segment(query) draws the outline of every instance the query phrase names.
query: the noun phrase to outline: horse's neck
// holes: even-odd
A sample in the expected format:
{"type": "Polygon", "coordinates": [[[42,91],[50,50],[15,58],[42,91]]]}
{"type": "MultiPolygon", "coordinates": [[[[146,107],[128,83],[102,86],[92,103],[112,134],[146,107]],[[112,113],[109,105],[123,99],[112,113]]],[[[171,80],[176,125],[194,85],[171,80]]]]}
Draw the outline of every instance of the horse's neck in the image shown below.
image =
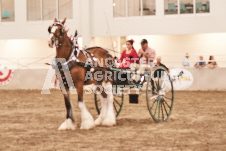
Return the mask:
{"type": "Polygon", "coordinates": [[[59,58],[63,58],[67,59],[69,57],[72,47],[72,45],[69,38],[68,39],[66,32],[63,37],[59,40],[59,44],[61,44],[60,46],[56,48],[56,57],[59,58]]]}
{"type": "Polygon", "coordinates": [[[72,46],[72,45],[69,38],[66,33],[64,33],[63,38],[62,38],[58,41],[63,45],[67,45],[72,46]]]}

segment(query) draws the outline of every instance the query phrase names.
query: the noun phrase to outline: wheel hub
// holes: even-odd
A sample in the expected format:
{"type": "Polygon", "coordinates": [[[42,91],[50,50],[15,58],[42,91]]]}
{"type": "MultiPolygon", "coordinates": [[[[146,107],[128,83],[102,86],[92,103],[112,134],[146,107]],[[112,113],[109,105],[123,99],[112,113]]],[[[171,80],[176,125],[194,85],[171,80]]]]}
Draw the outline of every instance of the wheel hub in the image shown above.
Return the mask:
{"type": "Polygon", "coordinates": [[[165,92],[161,89],[160,91],[159,89],[158,95],[161,96],[165,96],[165,92]]]}

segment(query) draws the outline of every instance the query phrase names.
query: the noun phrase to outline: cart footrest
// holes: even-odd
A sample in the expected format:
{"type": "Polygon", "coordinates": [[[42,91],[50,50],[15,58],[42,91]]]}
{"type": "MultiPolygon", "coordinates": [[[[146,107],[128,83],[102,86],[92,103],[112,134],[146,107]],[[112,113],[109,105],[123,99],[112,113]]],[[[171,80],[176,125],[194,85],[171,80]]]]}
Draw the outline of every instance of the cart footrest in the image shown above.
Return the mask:
{"type": "Polygon", "coordinates": [[[133,103],[138,104],[138,99],[139,95],[137,94],[129,94],[129,103],[133,103]]]}

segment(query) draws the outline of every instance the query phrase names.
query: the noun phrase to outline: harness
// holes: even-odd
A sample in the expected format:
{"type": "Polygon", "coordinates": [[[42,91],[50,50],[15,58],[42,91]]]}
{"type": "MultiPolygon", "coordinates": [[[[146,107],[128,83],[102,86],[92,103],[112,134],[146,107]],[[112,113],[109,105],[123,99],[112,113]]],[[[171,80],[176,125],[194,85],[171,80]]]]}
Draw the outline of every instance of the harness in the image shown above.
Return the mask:
{"type": "Polygon", "coordinates": [[[91,53],[86,50],[88,49],[84,50],[85,49],[80,50],[77,42],[77,37],[78,39],[77,33],[74,37],[73,42],[72,49],[69,56],[66,60],[66,62],[62,65],[67,65],[69,69],[70,70],[74,65],[76,63],[81,66],[87,69],[87,71],[91,71],[89,70],[94,67],[93,60],[96,64],[97,60],[97,58],[91,53]],[[80,61],[78,58],[78,57],[80,53],[83,53],[84,57],[85,55],[86,61],[85,63],[80,61]],[[92,60],[91,58],[92,56],[92,60]]]}
{"type": "Polygon", "coordinates": [[[76,37],[74,37],[73,42],[72,48],[70,52],[69,56],[66,60],[65,62],[61,63],[61,65],[57,64],[56,62],[57,58],[54,58],[53,62],[51,63],[52,67],[56,69],[57,66],[60,71],[62,68],[62,66],[67,66],[69,70],[71,70],[75,63],[76,63],[81,66],[85,68],[87,71],[91,71],[92,73],[92,70],[91,70],[94,66],[94,62],[96,65],[97,61],[97,58],[91,53],[87,51],[87,49],[83,50],[85,49],[80,50],[78,46],[77,40],[74,40],[78,38],[76,37]],[[85,55],[86,61],[87,62],[83,62],[78,59],[78,57],[80,53],[83,53],[84,57],[85,55]]]}
{"type": "Polygon", "coordinates": [[[80,52],[81,53],[82,52],[86,58],[86,62],[85,63],[80,61],[75,54],[76,54],[76,50],[75,52],[76,48],[75,50],[73,47],[71,55],[68,60],[64,63],[63,64],[63,65],[67,65],[69,69],[70,70],[74,65],[76,63],[81,66],[87,69],[87,71],[88,71],[92,70],[90,69],[94,67],[93,61],[92,60],[93,59],[96,62],[97,58],[95,57],[94,56],[92,53],[90,53],[85,50],[79,50],[79,53],[77,53],[78,56],[80,52]],[[92,59],[91,58],[89,57],[88,53],[90,54],[92,58],[92,59]]]}
{"type": "MultiPolygon", "coordinates": [[[[93,67],[94,67],[92,60],[96,62],[97,60],[97,59],[92,53],[85,51],[87,50],[80,50],[78,44],[77,39],[78,41],[78,35],[76,30],[72,43],[70,39],[69,41],[71,42],[72,46],[72,48],[68,57],[63,65],[68,65],[69,69],[70,70],[76,62],[77,63],[81,66],[89,70],[93,67]],[[86,58],[86,63],[79,61],[78,57],[80,53],[81,52],[82,52],[86,58]],[[93,58],[92,59],[89,56],[89,55],[93,58]],[[88,52],[89,54],[88,56],[88,52]]],[[[61,26],[60,35],[59,37],[56,33],[52,32],[51,31],[50,26],[48,30],[50,34],[53,34],[56,38],[55,46],[57,47],[66,46],[71,46],[69,45],[64,45],[59,43],[59,39],[64,35],[65,30],[64,25],[60,22],[55,22],[51,25],[54,26],[60,25],[61,26]]],[[[56,63],[53,62],[52,65],[55,66],[56,66],[56,63]]]]}
{"type": "MultiPolygon", "coordinates": [[[[97,59],[92,53],[88,51],[91,48],[83,49],[79,50],[78,40],[78,36],[77,31],[76,31],[72,41],[69,39],[70,43],[71,41],[72,46],[70,45],[65,45],[66,46],[70,46],[71,48],[69,56],[65,59],[67,60],[63,62],[61,62],[55,57],[50,65],[53,66],[51,67],[57,71],[59,71],[56,69],[59,69],[63,82],[64,86],[68,86],[66,79],[66,73],[64,73],[63,69],[68,69],[69,71],[74,67],[75,63],[80,66],[84,68],[88,71],[94,72],[94,67],[98,67],[103,69],[112,70],[108,67],[102,67],[97,65],[97,59]],[[80,52],[81,54],[82,52],[86,59],[86,62],[83,62],[78,59],[80,52]]],[[[50,27],[49,28],[49,33],[51,33],[55,35],[56,39],[56,44],[55,42],[56,47],[59,47],[64,46],[64,45],[59,43],[59,39],[63,36],[65,31],[64,26],[64,25],[59,22],[56,22],[51,26],[55,26],[59,25],[62,27],[60,36],[57,36],[56,33],[51,32],[50,27]]],[[[84,82],[86,82],[85,80],[84,82]]]]}

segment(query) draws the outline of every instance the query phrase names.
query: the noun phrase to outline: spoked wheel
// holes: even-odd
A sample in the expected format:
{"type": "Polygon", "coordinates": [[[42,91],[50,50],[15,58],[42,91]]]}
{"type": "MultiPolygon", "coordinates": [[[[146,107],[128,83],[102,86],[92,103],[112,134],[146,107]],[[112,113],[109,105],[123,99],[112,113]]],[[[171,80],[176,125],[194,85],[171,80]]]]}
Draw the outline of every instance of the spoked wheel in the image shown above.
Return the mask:
{"type": "Polygon", "coordinates": [[[147,105],[149,111],[153,119],[157,122],[162,122],[166,121],[169,117],[172,111],[174,98],[174,94],[172,81],[171,81],[169,73],[167,72],[165,68],[159,67],[157,67],[148,78],[147,85],[146,95],[147,105]]]}
{"type": "MultiPolygon", "coordinates": [[[[113,87],[113,97],[114,95],[113,99],[114,98],[113,103],[114,111],[117,118],[118,116],[121,111],[121,107],[122,109],[124,95],[123,92],[123,88],[119,88],[113,87]]],[[[100,114],[101,108],[101,103],[99,95],[100,94],[94,93],[95,101],[96,111],[97,109],[98,114],[100,114]]]]}

